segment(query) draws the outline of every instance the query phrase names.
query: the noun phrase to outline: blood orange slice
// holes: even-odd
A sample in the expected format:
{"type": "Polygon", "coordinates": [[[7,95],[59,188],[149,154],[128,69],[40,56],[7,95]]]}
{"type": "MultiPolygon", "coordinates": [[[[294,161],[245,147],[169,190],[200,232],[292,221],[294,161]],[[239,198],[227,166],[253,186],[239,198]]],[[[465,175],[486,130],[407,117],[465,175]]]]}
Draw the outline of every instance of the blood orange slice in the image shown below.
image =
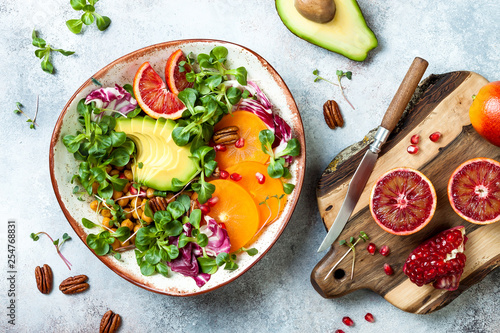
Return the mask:
{"type": "Polygon", "coordinates": [[[140,107],[150,116],[156,119],[161,117],[171,119],[176,119],[181,117],[183,112],[186,108],[182,102],[178,99],[176,95],[170,92],[161,78],[155,71],[147,61],[142,65],[141,65],[134,78],[133,89],[136,99],[140,107]]]}
{"type": "Polygon", "coordinates": [[[436,193],[432,184],[428,178],[419,171],[409,168],[396,168],[387,172],[378,179],[372,189],[370,199],[370,210],[373,217],[379,226],[384,230],[392,234],[399,235],[409,235],[417,232],[427,225],[433,217],[436,207],[436,193]]]}
{"type": "Polygon", "coordinates": [[[448,185],[448,195],[450,203],[455,212],[464,219],[472,223],[481,224],[488,224],[500,221],[500,163],[492,159],[486,158],[476,158],[467,161],[460,165],[454,172],[450,178],[448,185]]]}
{"type": "Polygon", "coordinates": [[[181,49],[179,49],[170,55],[167,61],[165,71],[165,79],[167,84],[170,91],[176,95],[181,91],[187,88],[193,87],[194,82],[188,82],[186,78],[186,73],[191,71],[191,66],[185,62],[183,72],[180,71],[180,67],[179,63],[183,61],[186,62],[187,60],[181,49]]]}

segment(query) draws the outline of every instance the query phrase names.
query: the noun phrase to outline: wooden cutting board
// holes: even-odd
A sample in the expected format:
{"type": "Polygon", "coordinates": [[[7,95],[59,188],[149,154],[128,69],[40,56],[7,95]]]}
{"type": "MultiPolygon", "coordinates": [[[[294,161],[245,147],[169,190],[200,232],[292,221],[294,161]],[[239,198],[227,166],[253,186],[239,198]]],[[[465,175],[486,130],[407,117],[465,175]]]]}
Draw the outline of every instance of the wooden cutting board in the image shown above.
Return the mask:
{"type": "MultiPolygon", "coordinates": [[[[500,149],[480,137],[471,126],[468,113],[472,98],[488,81],[477,73],[462,71],[438,75],[432,75],[423,81],[417,89],[400,122],[381,151],[375,168],[346,227],[325,256],[316,266],[311,275],[311,281],[315,289],[325,298],[340,297],[358,289],[371,289],[402,310],[420,314],[430,313],[445,306],[473,284],[477,283],[500,264],[500,223],[484,226],[472,224],[460,218],[450,206],[447,194],[447,183],[452,173],[462,162],[475,157],[489,157],[500,161],[500,149]],[[409,236],[395,236],[384,231],[374,222],[369,209],[369,193],[375,181],[387,170],[402,166],[412,167],[424,173],[434,185],[437,193],[437,210],[431,222],[420,232],[409,236]],[[403,274],[402,267],[407,257],[419,244],[441,231],[459,225],[465,225],[468,238],[465,252],[467,259],[459,289],[455,291],[437,290],[428,285],[421,287],[416,286],[403,274]],[[352,254],[348,255],[331,274],[327,274],[349,248],[339,245],[339,240],[358,235],[360,231],[365,231],[378,248],[387,244],[392,252],[385,258],[377,252],[373,257],[366,249],[367,243],[361,242],[356,248],[356,266],[353,279],[350,278],[352,261],[352,254]],[[420,134],[419,152],[414,156],[406,152],[412,134],[420,134]],[[440,131],[443,135],[437,143],[431,142],[428,137],[434,131],[440,131]],[[394,275],[388,277],[382,268],[385,262],[394,268],[394,275]]],[[[330,228],[343,202],[349,182],[374,136],[373,130],[364,140],[342,151],[322,174],[317,190],[318,206],[326,229],[330,228]]]]}

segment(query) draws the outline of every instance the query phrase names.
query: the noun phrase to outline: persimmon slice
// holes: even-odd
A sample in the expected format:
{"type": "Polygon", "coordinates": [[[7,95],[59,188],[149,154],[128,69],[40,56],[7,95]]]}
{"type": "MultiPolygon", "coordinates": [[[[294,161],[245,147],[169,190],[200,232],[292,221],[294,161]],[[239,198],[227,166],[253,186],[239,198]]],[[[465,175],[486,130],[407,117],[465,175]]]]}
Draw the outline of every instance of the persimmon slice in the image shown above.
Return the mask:
{"type": "Polygon", "coordinates": [[[251,240],[258,230],[259,222],[259,213],[256,204],[248,192],[242,187],[233,181],[220,179],[209,182],[217,187],[212,197],[218,197],[217,203],[212,207],[209,215],[215,219],[219,223],[223,223],[226,227],[231,244],[230,252],[238,250],[251,240]]]}
{"type": "Polygon", "coordinates": [[[259,229],[264,225],[273,223],[279,216],[285,205],[287,200],[280,180],[269,177],[267,171],[267,166],[261,163],[251,161],[247,162],[242,162],[228,168],[227,170],[230,174],[237,173],[241,175],[242,177],[238,184],[247,190],[254,200],[257,206],[259,213],[259,229]],[[257,173],[265,176],[265,180],[263,184],[260,184],[257,178],[257,173]],[[266,201],[267,197],[267,204],[260,204],[265,201],[266,201]]]}
{"type": "Polygon", "coordinates": [[[215,131],[222,129],[229,126],[236,126],[239,128],[238,133],[239,137],[244,139],[244,147],[238,148],[233,144],[227,145],[225,151],[218,151],[216,154],[216,160],[218,163],[219,168],[224,170],[241,162],[248,161],[253,161],[262,163],[266,163],[270,157],[262,151],[261,144],[258,137],[260,131],[267,129],[266,124],[255,115],[247,111],[236,111],[231,114],[225,115],[215,127],[215,131]]]}

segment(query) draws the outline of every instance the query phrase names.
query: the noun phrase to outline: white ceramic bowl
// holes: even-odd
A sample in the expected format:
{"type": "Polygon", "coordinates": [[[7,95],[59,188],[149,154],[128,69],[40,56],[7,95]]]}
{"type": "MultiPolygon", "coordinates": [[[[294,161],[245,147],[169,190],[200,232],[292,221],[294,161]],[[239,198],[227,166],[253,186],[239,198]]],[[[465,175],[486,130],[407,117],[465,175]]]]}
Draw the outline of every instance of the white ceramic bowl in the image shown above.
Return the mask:
{"type": "MultiPolygon", "coordinates": [[[[128,281],[148,290],[174,296],[186,296],[200,294],[215,289],[236,279],[256,263],[275,243],[285,228],[297,203],[303,182],[305,170],[305,145],[303,127],[299,112],[290,91],[276,71],[261,57],[247,48],[228,42],[213,40],[180,40],[153,45],[133,52],[114,61],[92,76],[105,86],[131,84],[137,70],[142,63],[148,61],[162,77],[165,65],[170,54],[180,48],[186,53],[208,53],[215,46],[224,45],[229,51],[228,62],[231,67],[245,66],[248,72],[248,79],[256,82],[271,101],[277,111],[292,127],[293,134],[301,143],[302,153],[295,160],[291,167],[292,177],[291,182],[297,186],[288,199],[287,204],[279,220],[266,228],[258,239],[252,246],[258,249],[258,254],[253,257],[243,254],[238,256],[238,270],[228,271],[221,269],[201,288],[197,287],[193,279],[174,272],[167,278],[159,274],[147,277],[142,275],[135,259],[134,250],[123,253],[120,261],[110,256],[96,256],[100,260],[116,273],[128,281]]],[[[97,214],[89,208],[90,197],[86,202],[79,201],[72,191],[75,185],[70,183],[72,175],[77,172],[79,164],[66,149],[62,142],[64,135],[75,133],[82,126],[77,122],[78,116],[76,109],[78,101],[98,87],[89,79],[79,88],[67,103],[60,115],[53,132],[50,148],[50,171],[53,188],[59,204],[70,224],[84,243],[88,233],[99,231],[84,228],[81,221],[84,216],[91,219],[97,214]]]]}

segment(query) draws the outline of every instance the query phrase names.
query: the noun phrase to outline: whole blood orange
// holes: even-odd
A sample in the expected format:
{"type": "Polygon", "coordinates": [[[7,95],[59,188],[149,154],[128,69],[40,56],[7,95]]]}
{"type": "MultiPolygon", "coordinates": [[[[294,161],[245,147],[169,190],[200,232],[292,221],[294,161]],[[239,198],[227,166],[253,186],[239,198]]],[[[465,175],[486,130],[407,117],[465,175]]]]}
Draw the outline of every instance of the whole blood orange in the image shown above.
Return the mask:
{"type": "Polygon", "coordinates": [[[184,69],[181,73],[179,63],[183,61],[186,62],[187,60],[181,49],[179,49],[170,55],[167,61],[165,71],[165,79],[170,90],[170,91],[176,95],[181,91],[187,88],[193,87],[194,82],[188,82],[186,78],[186,73],[191,71],[191,66],[185,62],[184,69]]]}
{"type": "Polygon", "coordinates": [[[487,140],[496,146],[500,146],[500,81],[492,82],[482,87],[474,99],[469,111],[470,120],[473,126],[478,133],[487,140]]]}
{"type": "Polygon", "coordinates": [[[436,193],[432,184],[428,178],[420,172],[411,168],[397,168],[388,171],[379,178],[372,188],[370,199],[370,210],[373,217],[379,226],[384,230],[392,234],[399,235],[410,235],[420,230],[428,224],[433,217],[436,207],[436,193]]]}
{"type": "Polygon", "coordinates": [[[219,199],[211,208],[209,215],[215,219],[219,223],[223,223],[226,227],[231,244],[231,252],[235,251],[239,249],[249,242],[258,230],[259,222],[259,214],[255,203],[251,196],[244,188],[232,181],[220,179],[209,182],[215,185],[216,189],[212,196],[219,199]]]}
{"type": "Polygon", "coordinates": [[[244,138],[244,145],[239,148],[232,144],[227,145],[225,151],[217,151],[216,156],[216,160],[220,169],[225,170],[231,166],[244,161],[253,161],[262,163],[266,163],[270,157],[262,151],[261,144],[258,137],[260,131],[268,129],[264,123],[258,116],[246,111],[236,111],[223,117],[219,123],[218,122],[214,129],[216,131],[231,126],[236,126],[239,128],[237,132],[240,138],[244,138]]]}
{"type": "Polygon", "coordinates": [[[140,107],[150,116],[155,119],[161,118],[176,119],[181,117],[183,112],[186,108],[182,102],[178,99],[176,95],[170,92],[161,78],[155,71],[147,61],[137,70],[133,83],[133,89],[135,97],[140,107]]]}
{"type": "Polygon", "coordinates": [[[455,170],[450,178],[448,185],[448,195],[450,203],[455,212],[464,219],[470,222],[478,224],[488,224],[500,221],[500,163],[494,160],[487,158],[477,158],[466,161],[455,170]]]}
{"type": "Polygon", "coordinates": [[[283,191],[283,187],[280,180],[269,177],[267,173],[267,166],[261,163],[250,161],[242,162],[228,168],[227,170],[230,174],[237,173],[243,177],[238,182],[238,184],[247,190],[254,200],[259,211],[259,220],[260,218],[259,228],[267,224],[271,224],[276,220],[286,204],[287,198],[283,191]],[[264,176],[261,184],[259,181],[260,175],[264,176]]]}

